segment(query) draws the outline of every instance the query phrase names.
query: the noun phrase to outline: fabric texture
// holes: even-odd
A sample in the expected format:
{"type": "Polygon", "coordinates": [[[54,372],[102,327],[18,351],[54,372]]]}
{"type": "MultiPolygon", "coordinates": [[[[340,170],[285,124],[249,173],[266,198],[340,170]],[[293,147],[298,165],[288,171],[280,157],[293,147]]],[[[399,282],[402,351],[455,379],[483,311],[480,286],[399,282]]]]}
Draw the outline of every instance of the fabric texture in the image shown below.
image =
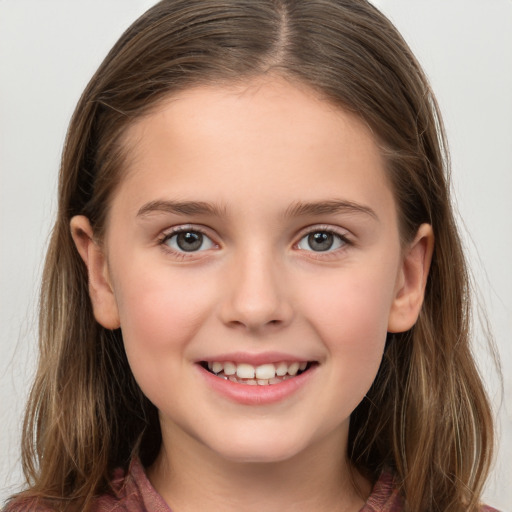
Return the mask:
{"type": "MultiPolygon", "coordinates": [[[[113,481],[113,488],[117,493],[117,497],[104,495],[96,501],[95,512],[173,512],[152,486],[148,479],[140,461],[136,459],[132,463],[126,478],[121,470],[117,471],[113,481]]],[[[398,492],[393,475],[390,471],[384,471],[373,487],[371,494],[360,512],[401,512],[403,508],[403,500],[398,492]]],[[[483,507],[481,512],[497,512],[493,508],[483,507]]]]}
{"type": "MultiPolygon", "coordinates": [[[[173,512],[170,508],[150,483],[143,467],[138,459],[133,459],[127,474],[120,469],[116,471],[112,483],[112,488],[115,494],[104,495],[97,498],[93,506],[93,512],[173,512]]],[[[391,471],[384,471],[374,486],[368,500],[359,512],[403,512],[404,506],[403,499],[399,494],[395,480],[391,471]]],[[[33,506],[26,502],[25,506],[19,504],[11,508],[8,505],[4,512],[26,511],[35,512],[52,512],[49,508],[42,506],[33,506]]],[[[500,512],[491,507],[483,506],[480,512],[500,512]]]]}
{"type": "MultiPolygon", "coordinates": [[[[105,495],[98,499],[94,508],[95,512],[172,512],[163,499],[151,485],[139,460],[135,459],[132,463],[126,479],[122,471],[117,471],[113,481],[113,489],[117,492],[117,497],[105,495]]],[[[391,472],[384,472],[374,486],[370,496],[360,512],[399,512],[403,510],[403,501],[396,488],[391,472]]]]}
{"type": "Polygon", "coordinates": [[[94,511],[101,512],[172,512],[170,508],[149,482],[142,465],[138,459],[134,459],[131,464],[126,478],[122,469],[117,470],[113,478],[112,486],[117,496],[104,495],[98,499],[94,511]]]}
{"type": "MultiPolygon", "coordinates": [[[[139,460],[135,459],[130,466],[128,474],[125,476],[122,470],[117,471],[113,480],[113,488],[117,494],[117,497],[106,495],[98,498],[94,510],[96,512],[172,512],[170,508],[149,482],[142,465],[139,460]]],[[[359,512],[402,512],[404,504],[403,500],[398,491],[392,472],[384,471],[374,486],[366,503],[359,512]]],[[[493,508],[483,506],[481,512],[499,512],[493,508]]]]}
{"type": "MultiPolygon", "coordinates": [[[[93,506],[93,512],[173,512],[170,508],[149,482],[142,465],[138,459],[134,459],[131,464],[127,475],[120,469],[116,471],[112,483],[114,495],[106,494],[97,498],[93,506]]],[[[403,512],[404,506],[403,500],[398,491],[392,472],[384,471],[374,486],[368,500],[359,512],[403,512]]],[[[43,505],[36,505],[32,502],[27,502],[9,506],[1,510],[5,512],[51,512],[51,509],[43,505]]],[[[492,507],[482,506],[481,512],[500,512],[492,507]]]]}

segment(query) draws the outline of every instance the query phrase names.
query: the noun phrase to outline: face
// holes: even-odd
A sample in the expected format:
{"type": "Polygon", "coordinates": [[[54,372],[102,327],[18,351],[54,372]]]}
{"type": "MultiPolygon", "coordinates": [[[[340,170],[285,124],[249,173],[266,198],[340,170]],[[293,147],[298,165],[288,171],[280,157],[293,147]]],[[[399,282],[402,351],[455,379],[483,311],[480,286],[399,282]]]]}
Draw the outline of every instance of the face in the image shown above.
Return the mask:
{"type": "Polygon", "coordinates": [[[395,203],[377,146],[368,128],[357,118],[318,98],[313,92],[278,79],[265,79],[234,87],[197,87],[169,99],[154,113],[138,121],[128,132],[129,166],[112,202],[99,266],[97,290],[91,292],[98,321],[108,326],[120,324],[130,365],[140,387],[159,410],[164,439],[180,438],[229,461],[276,461],[288,459],[324,442],[338,452],[346,441],[350,414],[366,394],[378,370],[388,330],[405,318],[400,306],[409,280],[406,260],[400,243],[395,203]]]}

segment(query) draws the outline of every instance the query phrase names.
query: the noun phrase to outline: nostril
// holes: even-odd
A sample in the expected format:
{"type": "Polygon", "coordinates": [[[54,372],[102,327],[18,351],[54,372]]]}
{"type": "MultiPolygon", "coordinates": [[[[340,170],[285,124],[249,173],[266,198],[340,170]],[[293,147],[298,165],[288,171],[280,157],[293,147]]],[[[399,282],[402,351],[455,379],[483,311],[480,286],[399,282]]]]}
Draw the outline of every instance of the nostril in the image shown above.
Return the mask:
{"type": "Polygon", "coordinates": [[[281,320],[277,319],[266,321],[259,322],[251,319],[246,321],[240,320],[232,320],[228,322],[228,325],[235,328],[248,329],[252,331],[258,331],[263,330],[266,328],[272,327],[276,328],[281,326],[286,323],[281,320]]]}

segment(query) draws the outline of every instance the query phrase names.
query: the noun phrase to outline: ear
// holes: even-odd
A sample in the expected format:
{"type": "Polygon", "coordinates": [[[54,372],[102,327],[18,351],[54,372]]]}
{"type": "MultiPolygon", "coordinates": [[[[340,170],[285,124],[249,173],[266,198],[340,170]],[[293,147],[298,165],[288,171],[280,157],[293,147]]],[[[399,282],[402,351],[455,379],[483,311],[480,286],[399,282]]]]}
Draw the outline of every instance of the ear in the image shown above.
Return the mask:
{"type": "Polygon", "coordinates": [[[119,315],[117,305],[109,276],[107,261],[102,248],[98,244],[94,239],[93,232],[89,221],[87,217],[79,215],[72,218],[70,223],[71,233],[75,244],[79,253],[87,268],[88,276],[89,292],[93,308],[94,315],[97,321],[104,327],[108,329],[115,329],[120,327],[119,315]]]}
{"type": "Polygon", "coordinates": [[[424,297],[425,288],[432,257],[434,245],[434,236],[432,228],[429,224],[422,224],[418,229],[415,239],[405,248],[402,263],[398,273],[395,294],[388,321],[388,332],[404,332],[410,329],[416,322],[420,312],[424,297]]]}

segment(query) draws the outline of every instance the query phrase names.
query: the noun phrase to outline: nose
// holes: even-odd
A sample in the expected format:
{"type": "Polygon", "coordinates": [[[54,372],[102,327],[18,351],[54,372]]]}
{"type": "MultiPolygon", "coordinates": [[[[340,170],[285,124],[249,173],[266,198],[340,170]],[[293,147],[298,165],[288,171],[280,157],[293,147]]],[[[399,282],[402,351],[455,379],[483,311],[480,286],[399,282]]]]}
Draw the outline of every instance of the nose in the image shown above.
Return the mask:
{"type": "Polygon", "coordinates": [[[262,251],[254,251],[234,259],[225,285],[222,303],[220,307],[221,319],[225,325],[257,333],[278,329],[289,324],[293,316],[293,310],[290,298],[290,290],[286,285],[284,273],[271,254],[267,254],[262,251]]]}

